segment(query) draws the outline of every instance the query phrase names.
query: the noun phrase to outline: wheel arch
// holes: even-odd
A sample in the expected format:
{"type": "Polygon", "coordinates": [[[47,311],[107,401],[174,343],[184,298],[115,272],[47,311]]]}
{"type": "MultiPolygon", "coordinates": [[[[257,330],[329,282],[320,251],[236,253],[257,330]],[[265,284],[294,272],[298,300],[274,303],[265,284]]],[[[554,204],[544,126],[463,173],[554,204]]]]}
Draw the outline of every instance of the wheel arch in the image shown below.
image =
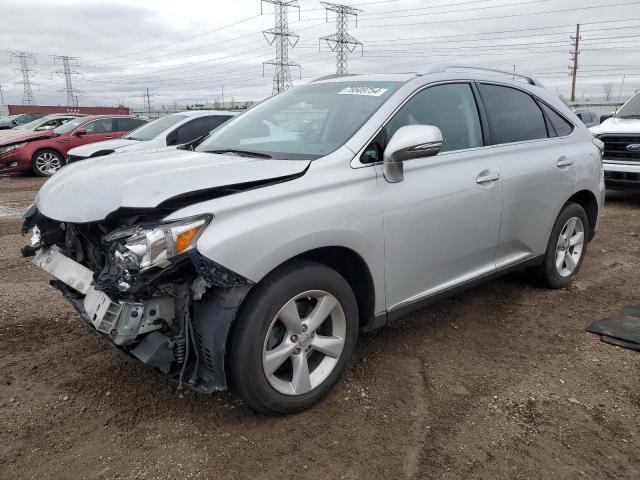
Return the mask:
{"type": "Polygon", "coordinates": [[[599,208],[597,199],[593,192],[586,190],[580,190],[571,196],[566,203],[576,203],[582,206],[586,213],[589,224],[589,233],[587,239],[589,242],[594,238],[596,222],[598,217],[599,208]]]}
{"type": "Polygon", "coordinates": [[[33,161],[38,154],[39,153],[43,151],[49,150],[54,152],[61,156],[64,161],[65,156],[60,150],[54,147],[48,146],[43,146],[35,149],[31,157],[33,161]]]}
{"type": "Polygon", "coordinates": [[[324,265],[336,271],[343,276],[351,288],[357,301],[360,327],[366,326],[374,315],[375,307],[375,289],[373,276],[367,264],[360,254],[349,248],[341,246],[326,246],[304,252],[294,257],[287,262],[298,259],[304,259],[314,261],[324,265]]]}

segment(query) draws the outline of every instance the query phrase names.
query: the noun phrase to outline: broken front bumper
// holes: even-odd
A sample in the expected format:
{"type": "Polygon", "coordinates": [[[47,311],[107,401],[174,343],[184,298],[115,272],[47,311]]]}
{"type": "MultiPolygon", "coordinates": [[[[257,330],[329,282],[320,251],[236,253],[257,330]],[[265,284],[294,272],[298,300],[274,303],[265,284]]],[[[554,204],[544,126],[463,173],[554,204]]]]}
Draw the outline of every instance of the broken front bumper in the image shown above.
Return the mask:
{"type": "MultiPolygon", "coordinates": [[[[119,346],[125,346],[134,342],[142,335],[155,331],[172,324],[175,320],[174,298],[169,296],[156,297],[143,302],[132,302],[114,301],[107,294],[94,288],[93,283],[93,272],[79,263],[67,257],[54,248],[41,248],[32,259],[33,263],[76,291],[84,295],[84,299],[73,301],[74,305],[88,322],[98,331],[108,336],[113,343],[119,346]]],[[[163,362],[153,362],[155,366],[168,373],[173,356],[169,355],[171,348],[169,338],[165,337],[167,341],[167,352],[162,353],[163,362]]],[[[150,354],[144,338],[130,353],[148,363],[150,354]]],[[[157,349],[158,335],[151,336],[155,350],[157,349]]]]}

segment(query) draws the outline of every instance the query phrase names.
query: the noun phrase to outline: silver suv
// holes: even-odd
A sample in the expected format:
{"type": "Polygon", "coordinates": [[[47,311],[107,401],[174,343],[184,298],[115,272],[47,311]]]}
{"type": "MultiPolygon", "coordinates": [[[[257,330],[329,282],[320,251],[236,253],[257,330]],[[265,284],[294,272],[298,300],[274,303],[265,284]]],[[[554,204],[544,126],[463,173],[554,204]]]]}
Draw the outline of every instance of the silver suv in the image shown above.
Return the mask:
{"type": "Polygon", "coordinates": [[[23,232],[33,230],[32,240],[22,253],[58,280],[52,281],[91,326],[133,356],[178,380],[179,388],[211,393],[231,386],[253,409],[272,414],[291,413],[311,406],[333,387],[354,353],[359,331],[372,331],[425,304],[516,269],[532,268],[543,283],[555,289],[569,285],[581,267],[588,243],[597,230],[604,189],[599,143],[577,117],[554,95],[529,78],[519,81],[492,71],[435,64],[422,74],[364,75],[325,78],[275,96],[221,126],[193,151],[182,149],[148,154],[139,162],[135,153],[92,159],[68,166],[46,182],[25,217],[23,232]]]}

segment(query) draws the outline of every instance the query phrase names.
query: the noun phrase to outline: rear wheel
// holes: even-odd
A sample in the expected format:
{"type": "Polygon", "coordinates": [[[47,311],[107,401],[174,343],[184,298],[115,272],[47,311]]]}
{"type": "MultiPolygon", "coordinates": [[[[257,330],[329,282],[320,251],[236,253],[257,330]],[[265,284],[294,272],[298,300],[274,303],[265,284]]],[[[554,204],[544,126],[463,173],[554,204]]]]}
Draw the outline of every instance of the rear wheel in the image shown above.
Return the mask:
{"type": "Polygon", "coordinates": [[[36,152],[32,158],[32,168],[35,173],[40,176],[51,176],[63,166],[63,158],[59,153],[54,150],[48,149],[44,149],[36,152]]]}
{"type": "Polygon", "coordinates": [[[295,261],[276,271],[264,280],[249,297],[240,312],[231,342],[230,359],[230,378],[232,386],[248,406],[266,414],[289,414],[308,408],[327,394],[340,377],[355,350],[358,330],[358,312],[355,298],[346,280],[334,270],[315,262],[295,261]]]}
{"type": "Polygon", "coordinates": [[[587,245],[587,238],[590,226],[585,211],[581,205],[574,203],[568,203],[560,213],[554,225],[547,249],[544,263],[539,268],[539,275],[543,283],[550,288],[563,288],[571,284],[580,269],[586,253],[587,245]]]}

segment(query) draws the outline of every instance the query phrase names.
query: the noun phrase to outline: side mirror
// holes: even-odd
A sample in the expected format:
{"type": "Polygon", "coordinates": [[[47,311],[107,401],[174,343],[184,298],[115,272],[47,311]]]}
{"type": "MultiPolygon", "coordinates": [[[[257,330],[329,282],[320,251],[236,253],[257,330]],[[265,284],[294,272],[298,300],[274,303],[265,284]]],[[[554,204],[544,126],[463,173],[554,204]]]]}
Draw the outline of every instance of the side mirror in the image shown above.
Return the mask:
{"type": "Polygon", "coordinates": [[[76,136],[82,136],[87,134],[87,133],[86,129],[82,128],[81,128],[77,130],[76,130],[74,134],[76,136]]]}
{"type": "Polygon", "coordinates": [[[403,180],[403,162],[409,160],[434,156],[438,154],[441,148],[443,141],[442,133],[438,127],[426,125],[409,125],[399,128],[389,142],[385,149],[383,156],[383,171],[386,180],[391,183],[396,183],[403,180]]]}

